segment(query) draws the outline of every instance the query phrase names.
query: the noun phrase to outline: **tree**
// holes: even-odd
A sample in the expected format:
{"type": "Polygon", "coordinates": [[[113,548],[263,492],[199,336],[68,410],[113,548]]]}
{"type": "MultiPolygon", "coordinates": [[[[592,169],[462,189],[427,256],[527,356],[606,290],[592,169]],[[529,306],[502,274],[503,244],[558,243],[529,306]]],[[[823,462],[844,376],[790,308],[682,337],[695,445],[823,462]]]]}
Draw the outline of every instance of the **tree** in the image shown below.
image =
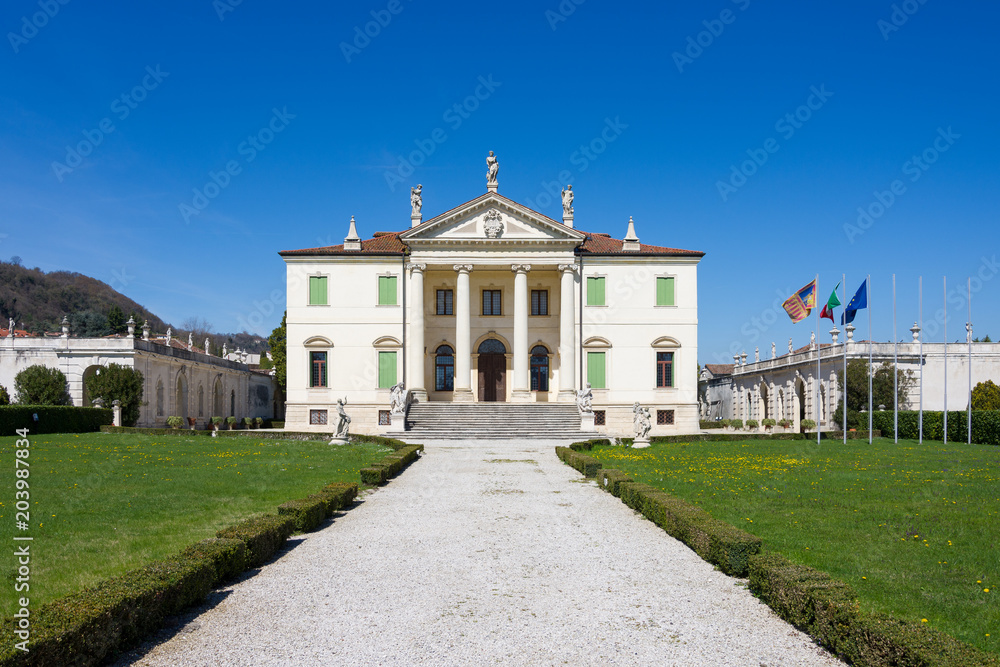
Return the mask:
{"type": "Polygon", "coordinates": [[[109,311],[107,317],[107,324],[108,328],[112,334],[125,334],[127,330],[125,314],[118,305],[113,305],[109,311]]]}
{"type": "Polygon", "coordinates": [[[287,357],[286,340],[286,325],[287,311],[286,311],[279,326],[275,328],[268,338],[276,379],[281,390],[284,391],[286,386],[287,357]]]}
{"type": "Polygon", "coordinates": [[[104,399],[105,407],[110,408],[113,400],[120,400],[122,409],[122,422],[124,426],[132,426],[139,420],[142,405],[144,378],[140,371],[126,366],[112,363],[106,367],[99,369],[98,373],[86,379],[88,394],[93,397],[100,397],[104,399]]]}
{"type": "Polygon", "coordinates": [[[83,311],[85,312],[74,313],[69,317],[71,330],[74,335],[81,337],[101,337],[109,334],[110,330],[107,318],[100,313],[93,311],[83,311]]]}
{"type": "Polygon", "coordinates": [[[17,402],[24,405],[67,405],[71,404],[66,377],[60,370],[40,365],[33,365],[19,372],[15,378],[14,388],[17,402]]]}
{"type": "MultiPolygon", "coordinates": [[[[838,377],[838,388],[843,392],[846,378],[846,386],[848,413],[848,428],[867,428],[868,420],[860,415],[861,411],[867,411],[869,405],[868,382],[868,360],[857,358],[849,361],[845,378],[838,377]]],[[[896,370],[891,362],[885,361],[875,369],[872,379],[872,409],[878,411],[880,404],[887,410],[894,410],[895,402],[893,376],[895,370],[898,386],[898,395],[901,402],[905,402],[907,394],[913,385],[912,373],[908,371],[896,370]]],[[[834,414],[834,421],[838,424],[843,424],[843,400],[834,414]]]]}
{"type": "Polygon", "coordinates": [[[1000,388],[991,379],[984,382],[979,382],[973,390],[971,399],[973,410],[1000,410],[1000,388]]]}
{"type": "Polygon", "coordinates": [[[0,406],[6,405],[10,405],[10,397],[5,387],[0,384],[0,406]]]}

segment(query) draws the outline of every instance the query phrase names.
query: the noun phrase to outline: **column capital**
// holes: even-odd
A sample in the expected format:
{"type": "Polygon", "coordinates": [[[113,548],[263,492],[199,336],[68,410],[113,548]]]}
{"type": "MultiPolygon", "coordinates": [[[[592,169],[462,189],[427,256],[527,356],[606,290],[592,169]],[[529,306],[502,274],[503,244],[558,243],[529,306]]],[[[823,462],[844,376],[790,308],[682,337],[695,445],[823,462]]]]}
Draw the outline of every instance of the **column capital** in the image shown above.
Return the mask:
{"type": "Polygon", "coordinates": [[[407,265],[407,269],[411,272],[422,272],[426,270],[426,264],[418,263],[412,263],[407,265]]]}
{"type": "Polygon", "coordinates": [[[516,273],[522,273],[520,272],[527,273],[532,269],[530,264],[511,264],[511,270],[516,273]]]}
{"type": "Polygon", "coordinates": [[[561,272],[567,272],[575,274],[579,267],[575,264],[559,264],[557,269],[561,272]]]}
{"type": "Polygon", "coordinates": [[[464,272],[468,273],[472,271],[474,267],[470,264],[457,264],[453,266],[454,270],[460,273],[464,272]]]}

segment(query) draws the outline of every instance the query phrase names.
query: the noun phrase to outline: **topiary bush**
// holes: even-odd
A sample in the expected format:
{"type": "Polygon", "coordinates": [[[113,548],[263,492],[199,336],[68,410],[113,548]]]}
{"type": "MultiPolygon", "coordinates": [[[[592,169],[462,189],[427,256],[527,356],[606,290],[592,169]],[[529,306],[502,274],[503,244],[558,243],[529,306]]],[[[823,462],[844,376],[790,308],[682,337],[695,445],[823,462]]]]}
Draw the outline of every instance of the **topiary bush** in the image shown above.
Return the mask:
{"type": "Polygon", "coordinates": [[[268,561],[271,557],[285,542],[294,530],[296,519],[292,516],[263,515],[249,519],[230,527],[218,531],[216,535],[220,538],[242,540],[247,546],[247,567],[258,567],[268,561]]]}
{"type": "Polygon", "coordinates": [[[757,429],[759,425],[757,420],[749,419],[751,420],[747,420],[746,425],[746,430],[753,430],[757,429]]]}
{"type": "Polygon", "coordinates": [[[60,370],[42,365],[33,365],[22,370],[15,377],[14,389],[17,403],[23,405],[71,405],[66,377],[60,370]]]}
{"type": "Polygon", "coordinates": [[[179,429],[184,421],[181,416],[168,416],[166,419],[166,423],[170,428],[175,429],[179,429]]]}
{"type": "Polygon", "coordinates": [[[777,423],[776,420],[769,418],[764,418],[761,423],[764,427],[769,429],[774,427],[777,423]]]}
{"type": "Polygon", "coordinates": [[[810,419],[806,419],[801,421],[802,429],[809,431],[816,428],[816,422],[810,419]]]}

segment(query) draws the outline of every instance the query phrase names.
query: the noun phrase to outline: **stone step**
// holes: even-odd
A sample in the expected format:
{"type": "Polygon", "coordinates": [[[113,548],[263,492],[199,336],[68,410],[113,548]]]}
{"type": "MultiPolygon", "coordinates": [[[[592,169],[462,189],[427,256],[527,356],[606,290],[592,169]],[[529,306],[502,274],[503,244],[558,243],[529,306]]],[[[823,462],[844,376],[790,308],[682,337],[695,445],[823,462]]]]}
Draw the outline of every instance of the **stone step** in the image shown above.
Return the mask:
{"type": "Polygon", "coordinates": [[[576,406],[572,404],[457,403],[428,403],[416,403],[409,408],[405,438],[450,439],[497,439],[539,437],[582,440],[593,437],[598,437],[598,433],[586,433],[580,430],[580,419],[576,406]]]}

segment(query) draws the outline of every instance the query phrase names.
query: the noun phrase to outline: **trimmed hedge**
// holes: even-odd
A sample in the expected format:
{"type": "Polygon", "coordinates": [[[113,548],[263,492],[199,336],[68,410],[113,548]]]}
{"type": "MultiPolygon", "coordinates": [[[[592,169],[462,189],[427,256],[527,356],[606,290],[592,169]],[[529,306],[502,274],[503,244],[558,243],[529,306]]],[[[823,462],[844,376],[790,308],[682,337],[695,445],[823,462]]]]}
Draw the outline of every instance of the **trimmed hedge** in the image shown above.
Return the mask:
{"type": "Polygon", "coordinates": [[[635,481],[624,472],[612,469],[602,469],[597,472],[596,476],[600,486],[616,497],[620,497],[621,490],[620,485],[624,482],[631,482],[635,481]]]}
{"type": "Polygon", "coordinates": [[[409,445],[405,445],[393,453],[387,455],[370,466],[360,470],[361,479],[362,483],[371,486],[377,486],[385,484],[388,480],[396,476],[419,457],[420,452],[424,450],[424,445],[409,445]]]}
{"type": "Polygon", "coordinates": [[[588,478],[594,478],[603,465],[598,460],[580,453],[568,447],[556,447],[557,456],[565,463],[576,469],[588,478]]]}
{"type": "Polygon", "coordinates": [[[294,531],[296,522],[295,516],[288,516],[264,515],[246,520],[235,525],[218,531],[216,534],[219,538],[240,540],[246,544],[247,552],[247,567],[258,567],[266,563],[283,544],[294,531]]]}
{"type": "Polygon", "coordinates": [[[307,498],[288,501],[278,506],[278,515],[293,517],[295,530],[299,532],[310,532],[316,529],[327,516],[327,501],[320,497],[314,495],[307,498]]]}
{"type": "MultiPolygon", "coordinates": [[[[974,411],[972,413],[972,442],[977,444],[992,445],[1000,445],[1000,411],[974,411]]],[[[966,442],[968,438],[968,413],[964,411],[948,411],[948,442],[966,442]]],[[[924,440],[943,441],[943,411],[923,411],[923,428],[924,440]]],[[[919,411],[899,411],[898,416],[899,438],[915,440],[919,438],[919,411]]],[[[893,411],[878,411],[872,413],[873,428],[880,429],[882,433],[891,435],[894,431],[893,411]]]]}
{"type": "Polygon", "coordinates": [[[103,425],[110,425],[113,421],[113,411],[107,408],[60,406],[0,405],[0,436],[14,436],[17,429],[29,429],[30,434],[69,433],[98,432],[103,425]],[[34,415],[38,415],[38,421],[34,420],[34,415]]]}
{"type": "Polygon", "coordinates": [[[724,424],[722,420],[714,421],[707,421],[703,420],[699,422],[699,427],[702,429],[720,429],[726,426],[728,424],[724,424]]]}
{"type": "Polygon", "coordinates": [[[745,576],[748,570],[749,557],[760,552],[762,545],[761,539],[714,518],[702,509],[672,496],[644,483],[621,481],[618,485],[619,496],[625,504],[655,523],[672,536],[686,544],[705,560],[719,567],[722,572],[734,576],[745,576]]]}
{"type": "Polygon", "coordinates": [[[975,667],[1000,665],[1000,659],[970,646],[934,629],[881,614],[861,611],[854,591],[850,586],[810,567],[794,564],[778,554],[760,554],[750,558],[749,588],[781,617],[810,635],[842,659],[857,665],[908,667],[975,667]]]}

